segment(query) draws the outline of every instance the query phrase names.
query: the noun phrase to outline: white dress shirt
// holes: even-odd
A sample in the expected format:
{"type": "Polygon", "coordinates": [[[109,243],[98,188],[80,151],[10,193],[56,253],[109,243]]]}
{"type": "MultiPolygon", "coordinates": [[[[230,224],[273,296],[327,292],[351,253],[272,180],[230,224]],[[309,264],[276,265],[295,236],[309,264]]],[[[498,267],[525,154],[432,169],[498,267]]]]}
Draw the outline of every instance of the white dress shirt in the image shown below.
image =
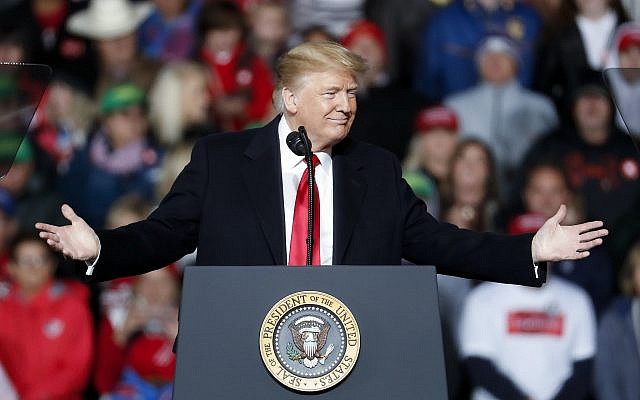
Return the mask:
{"type": "MultiPolygon", "coordinates": [[[[286,263],[289,259],[293,220],[296,197],[299,184],[306,167],[303,156],[297,156],[290,150],[286,143],[286,136],[293,131],[288,125],[284,115],[279,121],[278,131],[282,177],[282,185],[284,204],[286,248],[286,263]]],[[[333,250],[333,185],[332,160],[330,152],[316,152],[315,154],[321,163],[315,167],[315,178],[320,200],[320,261],[322,265],[331,265],[333,250]]]]}

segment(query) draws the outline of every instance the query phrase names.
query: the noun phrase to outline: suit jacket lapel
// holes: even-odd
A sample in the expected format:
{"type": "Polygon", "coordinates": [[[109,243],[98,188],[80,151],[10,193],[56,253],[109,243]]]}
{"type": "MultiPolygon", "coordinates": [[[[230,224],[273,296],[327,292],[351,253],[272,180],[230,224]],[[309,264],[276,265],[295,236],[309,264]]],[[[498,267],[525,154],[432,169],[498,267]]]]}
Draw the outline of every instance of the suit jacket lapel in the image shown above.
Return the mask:
{"type": "Polygon", "coordinates": [[[272,254],[274,265],[285,265],[285,234],[280,154],[277,129],[280,118],[276,118],[257,132],[244,153],[247,159],[242,173],[245,184],[259,221],[261,227],[272,254]]]}
{"type": "Polygon", "coordinates": [[[360,214],[361,207],[367,187],[362,170],[364,166],[358,159],[349,154],[349,150],[352,146],[351,140],[347,138],[334,147],[332,160],[333,164],[334,218],[333,231],[334,241],[333,264],[342,264],[347,249],[360,214]]]}

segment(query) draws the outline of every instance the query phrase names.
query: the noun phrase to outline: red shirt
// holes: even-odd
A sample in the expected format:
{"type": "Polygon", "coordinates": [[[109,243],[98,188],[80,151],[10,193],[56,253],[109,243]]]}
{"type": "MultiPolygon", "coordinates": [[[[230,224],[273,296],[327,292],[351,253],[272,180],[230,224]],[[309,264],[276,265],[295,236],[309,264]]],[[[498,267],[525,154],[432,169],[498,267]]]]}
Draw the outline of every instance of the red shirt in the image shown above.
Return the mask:
{"type": "Polygon", "coordinates": [[[93,343],[92,320],[87,304],[63,283],[52,281],[30,300],[24,300],[15,287],[0,289],[0,357],[0,361],[22,400],[42,399],[53,400],[67,400],[82,399],[82,393],[88,381],[92,359],[93,343]]]}

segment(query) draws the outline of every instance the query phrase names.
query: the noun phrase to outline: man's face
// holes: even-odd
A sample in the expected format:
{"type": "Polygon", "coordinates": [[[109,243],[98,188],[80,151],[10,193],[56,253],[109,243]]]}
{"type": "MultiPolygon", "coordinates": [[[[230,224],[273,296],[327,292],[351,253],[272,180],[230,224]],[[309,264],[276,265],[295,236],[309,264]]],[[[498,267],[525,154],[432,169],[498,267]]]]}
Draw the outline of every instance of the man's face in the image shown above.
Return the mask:
{"type": "Polygon", "coordinates": [[[286,41],[289,30],[289,26],[285,8],[278,5],[265,5],[258,8],[254,13],[251,21],[253,33],[257,40],[260,42],[279,45],[286,41]]]}
{"type": "Polygon", "coordinates": [[[481,56],[479,62],[479,71],[483,81],[494,84],[504,84],[514,79],[517,71],[517,62],[512,56],[501,52],[489,52],[481,56]]]}
{"type": "Polygon", "coordinates": [[[137,42],[135,32],[119,38],[102,40],[97,40],[96,43],[103,65],[110,69],[125,68],[129,63],[135,59],[137,42]]]}
{"type": "Polygon", "coordinates": [[[633,45],[624,50],[619,53],[619,62],[621,68],[640,68],[640,46],[633,45]]]}
{"type": "Polygon", "coordinates": [[[553,216],[561,205],[569,202],[570,198],[570,193],[563,178],[558,171],[551,168],[541,168],[532,174],[525,189],[524,196],[524,200],[527,211],[539,214],[547,218],[553,216]]]}
{"type": "Polygon", "coordinates": [[[312,144],[312,151],[322,151],[330,148],[346,137],[354,120],[357,106],[356,101],[357,84],[353,76],[347,70],[331,70],[323,72],[312,72],[301,78],[295,88],[287,88],[283,89],[287,120],[294,130],[301,125],[305,127],[312,144]]]}
{"type": "Polygon", "coordinates": [[[574,115],[576,123],[581,132],[607,128],[611,114],[611,106],[608,99],[602,95],[594,94],[586,94],[581,96],[576,100],[574,108],[574,115]]]}
{"type": "Polygon", "coordinates": [[[146,133],[148,124],[144,110],[139,105],[133,105],[126,108],[114,112],[105,117],[104,125],[106,133],[114,147],[119,148],[143,137],[146,133]]]}
{"type": "Polygon", "coordinates": [[[458,141],[456,132],[442,128],[436,128],[431,131],[422,135],[421,139],[424,163],[424,167],[437,179],[441,181],[445,179],[449,172],[450,160],[458,141]]]}

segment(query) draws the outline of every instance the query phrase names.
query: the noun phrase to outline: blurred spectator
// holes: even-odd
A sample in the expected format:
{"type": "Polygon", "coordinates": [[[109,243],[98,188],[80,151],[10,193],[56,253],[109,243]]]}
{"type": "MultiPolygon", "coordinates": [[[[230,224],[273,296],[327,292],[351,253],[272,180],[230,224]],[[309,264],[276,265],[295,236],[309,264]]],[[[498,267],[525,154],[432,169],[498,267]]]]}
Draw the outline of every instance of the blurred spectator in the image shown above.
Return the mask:
{"type": "MultiPolygon", "coordinates": [[[[98,333],[96,360],[97,369],[94,378],[94,385],[101,394],[112,390],[118,381],[122,372],[122,365],[124,361],[124,354],[117,348],[115,354],[112,350],[113,344],[113,332],[122,329],[125,322],[133,293],[133,286],[137,277],[126,277],[102,283],[103,288],[100,295],[100,305],[102,317],[101,328],[98,333]],[[109,330],[104,326],[109,325],[109,330]]],[[[106,221],[106,229],[113,229],[139,221],[147,217],[151,209],[150,204],[137,195],[126,195],[116,201],[110,208],[106,221]]]]}
{"type": "Polygon", "coordinates": [[[13,27],[4,25],[6,26],[0,26],[0,62],[11,63],[19,63],[32,58],[28,51],[27,35],[24,29],[17,27],[13,27]]]}
{"type": "Polygon", "coordinates": [[[265,62],[254,53],[247,45],[247,29],[245,17],[234,3],[226,1],[220,1],[204,6],[198,24],[199,35],[202,41],[200,56],[209,68],[212,75],[211,91],[216,120],[224,131],[237,130],[251,124],[264,122],[272,117],[274,112],[271,102],[271,98],[274,86],[271,74],[265,62]]]}
{"type": "Polygon", "coordinates": [[[123,324],[119,327],[111,326],[108,320],[103,320],[100,334],[102,338],[99,351],[104,356],[96,368],[98,380],[101,373],[113,374],[112,367],[120,371],[120,379],[111,392],[103,398],[111,400],[140,399],[149,400],[170,398],[175,366],[175,355],[172,350],[178,326],[177,309],[180,282],[175,268],[171,266],[153,271],[137,277],[132,298],[123,324]]]}
{"type": "Polygon", "coordinates": [[[594,313],[588,297],[582,289],[558,277],[548,275],[547,283],[541,288],[533,288],[493,283],[483,283],[471,291],[466,300],[460,328],[460,346],[474,389],[471,399],[535,399],[540,400],[559,399],[586,399],[590,388],[591,366],[596,349],[596,326],[594,313]]]}
{"type": "Polygon", "coordinates": [[[156,200],[159,202],[169,191],[175,180],[179,174],[189,162],[191,158],[191,154],[193,147],[193,142],[187,142],[174,147],[170,150],[163,159],[158,181],[156,188],[156,200]]]}
{"type": "Polygon", "coordinates": [[[17,221],[15,216],[16,212],[16,205],[14,200],[10,194],[5,189],[0,189],[0,286],[4,280],[5,281],[9,280],[9,272],[8,267],[10,259],[10,248],[15,238],[17,231],[17,221]]]}
{"type": "Polygon", "coordinates": [[[637,22],[640,22],[640,4],[635,0],[621,0],[621,2],[628,16],[633,20],[637,22]]]}
{"type": "Polygon", "coordinates": [[[0,398],[7,400],[18,400],[17,394],[14,387],[6,373],[1,363],[0,364],[0,398]]]}
{"type": "Polygon", "coordinates": [[[113,86],[103,95],[100,104],[101,121],[86,147],[74,155],[68,173],[60,177],[60,189],[67,201],[82,214],[88,223],[101,228],[108,209],[115,200],[128,193],[137,193],[147,199],[152,199],[157,176],[157,170],[161,161],[161,152],[148,136],[148,124],[144,91],[132,84],[127,83],[113,86]]]}
{"type": "Polygon", "coordinates": [[[479,231],[490,231],[493,227],[493,220],[497,210],[498,192],[497,182],[495,180],[495,163],[490,150],[484,143],[476,139],[465,139],[458,143],[451,158],[451,166],[442,197],[442,219],[463,228],[479,231]]]}
{"type": "Polygon", "coordinates": [[[331,0],[290,0],[288,6],[290,13],[290,17],[293,27],[296,32],[301,32],[312,26],[323,26],[333,36],[338,38],[344,36],[353,22],[363,18],[364,4],[366,0],[343,0],[339,1],[331,0]]]}
{"type": "MultiPolygon", "coordinates": [[[[568,179],[559,165],[548,163],[540,163],[531,168],[528,172],[525,186],[522,195],[525,206],[525,213],[516,217],[511,221],[509,231],[513,233],[535,233],[547,219],[555,215],[559,208],[564,203],[567,207],[567,215],[562,224],[571,225],[578,224],[585,221],[579,202],[575,197],[570,188],[568,179]]],[[[606,251],[602,248],[592,249],[588,258],[572,261],[561,261],[553,264],[553,271],[555,276],[559,276],[583,288],[591,298],[596,315],[600,315],[608,305],[613,295],[614,288],[613,267],[606,251]]]]}
{"type": "Polygon", "coordinates": [[[613,37],[616,27],[627,20],[619,1],[613,0],[569,0],[563,1],[559,13],[559,19],[564,24],[556,28],[559,33],[549,41],[548,47],[541,49],[540,58],[540,66],[537,76],[539,89],[551,97],[563,114],[569,110],[571,95],[585,83],[597,78],[605,65],[608,55],[608,47],[613,37]]]}
{"type": "Polygon", "coordinates": [[[308,28],[304,29],[301,33],[301,40],[304,42],[313,42],[334,41],[338,40],[328,32],[323,26],[317,25],[313,25],[308,28]]]}
{"type": "Polygon", "coordinates": [[[209,79],[207,69],[199,64],[188,61],[183,61],[167,65],[160,72],[149,94],[149,114],[151,125],[161,144],[169,149],[186,141],[191,142],[200,137],[215,132],[215,128],[210,121],[211,105],[210,93],[208,89],[209,79]]]}
{"type": "Polygon", "coordinates": [[[251,31],[250,42],[257,55],[261,57],[267,64],[272,72],[275,70],[275,65],[277,60],[286,50],[287,41],[291,29],[287,9],[281,1],[273,0],[269,0],[260,2],[250,9],[249,20],[251,31]]]}
{"type": "Polygon", "coordinates": [[[2,135],[0,142],[0,163],[14,160],[9,171],[0,182],[0,188],[4,189],[13,197],[17,204],[16,217],[18,224],[18,231],[22,232],[31,231],[35,223],[43,218],[50,218],[57,223],[64,223],[58,208],[61,203],[60,197],[53,191],[43,186],[40,178],[35,168],[33,148],[28,138],[23,139],[19,136],[9,135],[2,135]],[[17,152],[14,147],[20,142],[17,152]]]}
{"type": "Polygon", "coordinates": [[[154,9],[138,29],[139,47],[142,54],[148,58],[165,62],[184,59],[190,56],[195,49],[196,42],[195,21],[201,9],[201,0],[153,0],[154,9]]]}
{"type": "Polygon", "coordinates": [[[488,35],[504,35],[514,41],[520,49],[521,65],[518,71],[518,79],[523,86],[529,87],[533,81],[534,47],[542,23],[533,8],[519,1],[509,0],[455,0],[452,4],[444,8],[433,16],[427,23],[423,32],[417,56],[417,65],[414,77],[416,90],[430,101],[440,101],[447,96],[469,88],[478,83],[478,75],[473,61],[475,50],[480,42],[488,35]]]}
{"type": "Polygon", "coordinates": [[[13,284],[0,294],[0,360],[21,399],[53,399],[66,400],[81,399],[90,373],[93,347],[92,319],[87,305],[65,283],[52,279],[57,262],[46,244],[35,235],[18,238],[13,248],[9,269],[13,284]]]}
{"type": "Polygon", "coordinates": [[[127,0],[91,0],[87,10],[80,11],[71,16],[67,24],[69,30],[78,35],[91,39],[94,46],[97,50],[99,57],[98,77],[95,87],[95,98],[100,98],[107,89],[116,84],[129,81],[134,83],[145,90],[149,88],[158,69],[159,65],[137,53],[137,43],[136,30],[152,9],[149,3],[131,3],[127,0]]]}
{"type": "Polygon", "coordinates": [[[345,47],[366,60],[369,69],[359,78],[357,95],[358,107],[358,116],[355,120],[349,134],[351,137],[383,147],[392,152],[400,159],[404,158],[409,140],[412,134],[412,122],[418,109],[419,100],[417,96],[409,90],[389,84],[388,75],[386,71],[387,61],[387,50],[383,32],[377,25],[369,21],[363,20],[354,23],[348,33],[342,40],[345,47]]]}
{"type": "Polygon", "coordinates": [[[521,66],[518,48],[510,39],[502,36],[491,36],[482,42],[477,51],[476,60],[481,81],[478,85],[447,98],[444,103],[456,112],[460,120],[460,131],[463,137],[477,137],[489,145],[496,159],[501,187],[505,192],[509,192],[511,180],[515,171],[531,144],[543,134],[555,127],[558,122],[554,106],[550,100],[523,87],[516,78],[518,70],[521,66]]]}
{"type": "Polygon", "coordinates": [[[545,23],[545,25],[551,23],[556,20],[560,7],[562,4],[563,0],[527,0],[527,3],[534,7],[542,19],[545,23]]]}
{"type": "Polygon", "coordinates": [[[63,0],[24,0],[19,2],[12,7],[0,13],[0,30],[3,34],[7,32],[17,32],[24,47],[26,57],[23,61],[45,64],[50,66],[57,70],[63,70],[73,75],[86,85],[91,85],[95,78],[95,54],[87,41],[71,32],[66,25],[72,14],[86,7],[86,0],[75,1],[63,0]]]}
{"type": "Polygon", "coordinates": [[[405,160],[403,167],[403,176],[415,193],[427,203],[428,210],[434,217],[439,218],[440,214],[440,193],[449,176],[452,156],[458,142],[458,120],[454,111],[443,106],[435,106],[422,109],[415,117],[415,131],[410,147],[409,154],[405,160]]]}
{"type": "Polygon", "coordinates": [[[95,106],[88,93],[83,91],[74,77],[64,73],[60,73],[53,77],[51,84],[41,100],[38,111],[32,123],[30,135],[34,145],[36,169],[44,181],[43,184],[47,187],[54,187],[58,174],[67,172],[72,155],[85,145],[88,133],[96,115],[95,106]]]}
{"type": "Polygon", "coordinates": [[[569,125],[558,131],[541,138],[530,150],[525,158],[525,166],[534,165],[537,161],[548,160],[560,163],[568,175],[572,190],[576,191],[584,201],[587,220],[602,220],[610,226],[622,215],[629,210],[640,191],[640,166],[637,155],[630,138],[615,128],[613,122],[612,104],[604,87],[597,83],[590,83],[579,88],[574,95],[573,108],[573,125],[569,125]]]}
{"type": "Polygon", "coordinates": [[[431,17],[434,12],[451,2],[451,0],[438,0],[434,1],[416,0],[404,0],[401,7],[395,0],[365,0],[365,16],[380,26],[383,31],[388,50],[387,57],[388,63],[387,68],[389,75],[390,81],[403,87],[411,87],[413,71],[415,64],[416,53],[419,43],[420,32],[424,26],[426,21],[431,17]]]}
{"type": "Polygon", "coordinates": [[[605,71],[605,78],[610,88],[617,107],[616,114],[616,121],[618,128],[637,137],[640,137],[640,115],[637,111],[640,104],[640,60],[640,23],[630,22],[621,25],[616,32],[614,43],[609,59],[608,67],[612,67],[605,71]]]}
{"type": "Polygon", "coordinates": [[[602,400],[612,399],[623,400],[634,400],[640,398],[640,354],[640,242],[637,242],[630,250],[624,265],[621,276],[621,285],[624,296],[617,299],[606,312],[601,321],[598,334],[598,350],[595,360],[595,387],[598,398],[602,400]]]}
{"type": "MultiPolygon", "coordinates": [[[[466,139],[457,143],[451,156],[450,165],[445,182],[441,185],[443,189],[440,219],[445,222],[453,224],[461,228],[479,231],[488,231],[493,229],[493,221],[497,208],[497,184],[495,180],[495,166],[493,157],[489,148],[479,140],[473,139],[466,139]]],[[[458,325],[463,302],[471,286],[471,280],[457,277],[440,277],[438,281],[443,319],[451,328],[454,333],[458,325]]]]}

